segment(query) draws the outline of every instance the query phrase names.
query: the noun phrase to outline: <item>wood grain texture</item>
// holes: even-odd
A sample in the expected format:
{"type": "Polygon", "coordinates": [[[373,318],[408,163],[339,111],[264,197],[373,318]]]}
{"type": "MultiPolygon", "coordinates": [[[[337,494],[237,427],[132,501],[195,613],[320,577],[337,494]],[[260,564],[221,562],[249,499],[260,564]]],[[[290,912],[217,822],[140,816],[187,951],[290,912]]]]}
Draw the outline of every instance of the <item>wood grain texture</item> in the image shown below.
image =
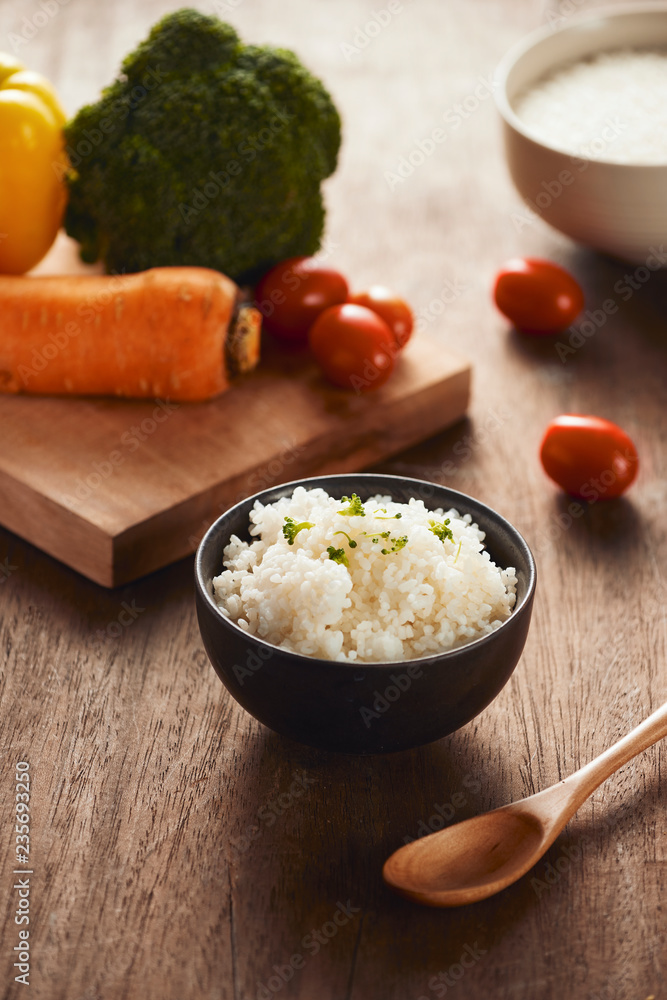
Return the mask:
{"type": "MultiPolygon", "coordinates": [[[[0,531],[2,819],[0,842],[2,997],[44,1000],[182,1000],[250,1000],[271,995],[292,1000],[428,1000],[445,995],[473,1000],[642,1000],[665,997],[667,854],[663,743],[647,751],[599,788],[532,873],[496,898],[456,911],[425,910],[393,895],[381,882],[381,863],[408,836],[537,791],[594,757],[667,699],[665,644],[666,479],[667,274],[659,273],[628,294],[634,269],[576,247],[537,221],[525,224],[504,167],[492,100],[484,99],[404,183],[391,190],[384,177],[489,75],[505,49],[560,6],[519,0],[415,0],[349,60],[341,48],[372,15],[372,6],[347,0],[242,1],[225,12],[248,40],[292,46],[328,83],[345,117],[345,143],[339,172],[327,185],[332,259],[362,286],[381,279],[406,294],[444,348],[474,358],[475,376],[469,420],[382,465],[384,471],[444,481],[493,505],[518,526],[534,550],[539,570],[534,620],[524,655],[510,683],[486,711],[461,731],[428,747],[390,757],[359,759],[327,755],[288,742],[265,730],[229,699],[204,657],[194,617],[191,558],[115,591],[104,591],[11,534],[0,531]],[[563,364],[551,343],[526,342],[511,334],[490,303],[488,288],[498,264],[515,253],[552,257],[582,281],[590,310],[612,296],[620,309],[563,364]],[[638,481],[624,500],[593,505],[577,519],[540,470],[536,450],[548,419],[566,411],[596,413],[618,421],[636,441],[642,460],[638,481]],[[31,992],[13,982],[13,767],[18,759],[30,761],[32,780],[31,992]]],[[[112,77],[121,56],[171,4],[70,0],[21,51],[26,60],[55,79],[71,112],[112,77]]],[[[2,7],[2,47],[34,8],[6,0],[2,7]]]]}
{"type": "MultiPolygon", "coordinates": [[[[138,401],[92,398],[0,396],[0,423],[4,436],[0,450],[0,523],[103,586],[118,586],[194,552],[205,527],[234,502],[269,485],[316,474],[353,471],[391,455],[461,420],[470,400],[470,364],[425,334],[406,345],[390,381],[377,391],[354,393],[330,386],[305,350],[285,352],[264,336],[261,366],[214,400],[202,403],[181,403],[158,398],[138,401]]],[[[44,274],[76,271],[73,240],[60,239],[38,270],[44,274]]]]}

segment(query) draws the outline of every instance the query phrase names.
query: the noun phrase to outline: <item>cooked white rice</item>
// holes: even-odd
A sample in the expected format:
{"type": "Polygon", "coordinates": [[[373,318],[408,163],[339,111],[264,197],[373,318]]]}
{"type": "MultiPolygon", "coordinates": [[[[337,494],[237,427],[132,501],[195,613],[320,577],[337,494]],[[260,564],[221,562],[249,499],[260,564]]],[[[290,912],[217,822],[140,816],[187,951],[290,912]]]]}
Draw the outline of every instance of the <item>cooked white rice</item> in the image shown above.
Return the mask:
{"type": "Polygon", "coordinates": [[[538,138],[550,145],[579,156],[621,163],[664,164],[667,159],[667,51],[663,49],[618,49],[599,53],[561,66],[530,86],[515,98],[514,107],[518,116],[538,138]]]}
{"type": "Polygon", "coordinates": [[[496,630],[510,614],[516,600],[516,569],[496,567],[483,547],[484,534],[468,515],[452,510],[428,510],[420,499],[401,504],[379,495],[363,503],[364,516],[343,513],[351,504],[329,496],[325,490],[297,488],[292,495],[267,506],[257,501],[250,515],[250,534],[257,537],[250,545],[233,534],[224,552],[224,571],[213,580],[214,593],[221,611],[248,632],[278,646],[305,654],[334,660],[368,662],[406,660],[454,648],[496,630]],[[292,545],[284,535],[285,518],[313,524],[296,532],[292,545]],[[447,517],[453,538],[443,540],[432,529],[433,521],[438,529],[447,517]],[[352,547],[343,530],[357,546],[352,547]]]}

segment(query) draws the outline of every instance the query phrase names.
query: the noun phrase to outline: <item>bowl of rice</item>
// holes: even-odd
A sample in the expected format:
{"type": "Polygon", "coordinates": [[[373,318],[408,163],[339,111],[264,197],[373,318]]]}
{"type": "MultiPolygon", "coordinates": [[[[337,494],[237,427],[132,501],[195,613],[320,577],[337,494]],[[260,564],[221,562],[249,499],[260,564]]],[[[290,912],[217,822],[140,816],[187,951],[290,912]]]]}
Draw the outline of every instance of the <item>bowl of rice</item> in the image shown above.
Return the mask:
{"type": "Polygon", "coordinates": [[[436,484],[386,475],[360,473],[325,476],[275,486],[235,505],[213,524],[200,544],[195,561],[197,615],[205,650],[224,686],[249,713],[275,732],[309,745],[333,751],[358,754],[392,752],[426,744],[457,730],[484,709],[507,682],[521,655],[529,628],[536,578],[534,559],[523,537],[505,518],[478,500],[436,484]]]}
{"type": "Polygon", "coordinates": [[[648,273],[667,264],[667,3],[633,3],[595,10],[567,18],[553,13],[551,22],[522,40],[509,51],[497,69],[495,99],[502,118],[506,157],[513,182],[526,203],[526,208],[512,213],[513,226],[519,233],[538,217],[576,241],[624,260],[643,265],[648,273]]]}

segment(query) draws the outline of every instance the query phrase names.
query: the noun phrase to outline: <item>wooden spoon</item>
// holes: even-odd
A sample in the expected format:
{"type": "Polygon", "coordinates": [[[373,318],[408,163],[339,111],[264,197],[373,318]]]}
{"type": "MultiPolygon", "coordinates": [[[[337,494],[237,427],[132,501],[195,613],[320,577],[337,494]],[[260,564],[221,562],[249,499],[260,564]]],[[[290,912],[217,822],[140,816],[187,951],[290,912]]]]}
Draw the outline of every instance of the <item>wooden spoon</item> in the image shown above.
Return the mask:
{"type": "Polygon", "coordinates": [[[382,874],[386,882],[401,893],[427,905],[445,907],[460,906],[487,898],[515,882],[541,858],[573,815],[598,786],[625,763],[667,735],[667,702],[635,729],[591,762],[558,784],[524,799],[459,823],[415,841],[397,850],[385,863],[382,874]]]}

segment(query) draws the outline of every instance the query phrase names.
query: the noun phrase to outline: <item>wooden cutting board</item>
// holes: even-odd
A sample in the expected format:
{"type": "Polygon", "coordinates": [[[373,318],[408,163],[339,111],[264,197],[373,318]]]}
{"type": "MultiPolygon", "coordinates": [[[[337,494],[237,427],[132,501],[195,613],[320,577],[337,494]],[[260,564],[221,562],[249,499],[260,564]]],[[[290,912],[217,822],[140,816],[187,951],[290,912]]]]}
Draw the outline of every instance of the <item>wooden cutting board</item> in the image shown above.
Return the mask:
{"type": "MultiPolygon", "coordinates": [[[[193,552],[209,524],[235,501],[274,484],[310,475],[358,470],[423,439],[463,417],[469,402],[470,364],[443,351],[436,339],[420,334],[408,344],[390,381],[378,391],[357,395],[329,386],[305,352],[287,354],[266,341],[261,366],[213,402],[177,405],[161,400],[139,402],[110,399],[0,396],[0,520],[5,527],[107,588],[123,584],[193,552]]],[[[48,274],[82,269],[68,241],[63,237],[37,271],[48,274]]]]}

